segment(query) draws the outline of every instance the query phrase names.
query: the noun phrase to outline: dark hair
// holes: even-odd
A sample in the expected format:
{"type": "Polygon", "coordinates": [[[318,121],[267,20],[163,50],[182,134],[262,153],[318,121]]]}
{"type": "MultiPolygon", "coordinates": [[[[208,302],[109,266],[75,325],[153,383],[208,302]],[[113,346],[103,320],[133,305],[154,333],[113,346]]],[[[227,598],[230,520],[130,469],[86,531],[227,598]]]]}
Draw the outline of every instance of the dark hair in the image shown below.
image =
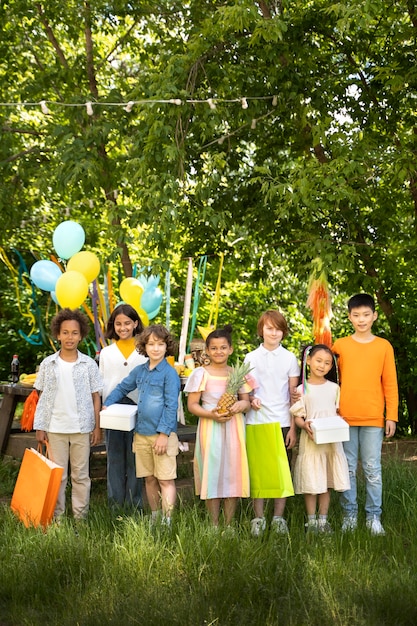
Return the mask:
{"type": "Polygon", "coordinates": [[[356,308],[362,307],[366,307],[370,308],[375,313],[376,307],[374,298],[370,295],[365,293],[361,293],[353,296],[349,299],[348,304],[348,309],[349,313],[356,308]]]}
{"type": "Polygon", "coordinates": [[[208,348],[212,339],[217,339],[222,338],[226,339],[229,345],[232,346],[232,333],[233,329],[231,325],[227,325],[223,328],[217,329],[211,332],[207,337],[205,343],[208,348]]]}
{"type": "Polygon", "coordinates": [[[142,332],[144,328],[144,326],[140,317],[136,310],[130,305],[125,303],[121,303],[114,309],[109,318],[107,324],[107,329],[105,335],[106,339],[113,339],[117,340],[119,337],[115,330],[114,325],[115,320],[118,315],[122,314],[128,317],[133,321],[139,322],[133,331],[133,336],[134,336],[142,332]]]}
{"type": "Polygon", "coordinates": [[[176,343],[174,339],[167,329],[162,324],[156,324],[147,327],[135,338],[137,351],[142,355],[147,356],[146,347],[150,337],[152,335],[165,342],[167,347],[166,356],[175,355],[176,351],[176,343]]]}
{"type": "Polygon", "coordinates": [[[52,336],[56,339],[60,333],[61,326],[63,322],[68,321],[74,321],[78,322],[82,339],[84,339],[88,335],[90,328],[89,321],[85,314],[77,309],[73,310],[68,308],[64,308],[59,311],[51,320],[51,332],[52,336]]]}
{"type": "Polygon", "coordinates": [[[257,332],[259,337],[263,338],[263,329],[265,322],[269,321],[279,330],[283,331],[283,339],[287,336],[289,332],[288,325],[284,316],[277,310],[267,310],[262,314],[257,323],[257,332]]]}
{"type": "Polygon", "coordinates": [[[302,384],[307,378],[307,357],[313,356],[317,351],[323,350],[327,352],[331,355],[332,359],[332,366],[328,373],[325,376],[326,379],[338,383],[337,359],[337,355],[333,353],[331,349],[328,345],[324,344],[316,344],[312,346],[307,346],[303,349],[301,357],[301,370],[298,384],[302,384]]]}

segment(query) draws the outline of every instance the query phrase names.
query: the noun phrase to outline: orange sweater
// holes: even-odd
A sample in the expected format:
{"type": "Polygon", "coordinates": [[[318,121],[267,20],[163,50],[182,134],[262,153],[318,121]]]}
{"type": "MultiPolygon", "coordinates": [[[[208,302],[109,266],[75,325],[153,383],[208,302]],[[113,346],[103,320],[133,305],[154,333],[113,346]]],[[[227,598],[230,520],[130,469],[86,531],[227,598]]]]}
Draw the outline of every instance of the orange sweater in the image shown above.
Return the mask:
{"type": "Polygon", "coordinates": [[[384,419],[398,421],[398,391],[396,369],[393,348],[387,340],[377,337],[368,343],[360,343],[350,336],[336,340],[333,346],[333,352],[339,356],[340,385],[341,389],[339,412],[351,426],[371,426],[384,427],[384,419]]]}

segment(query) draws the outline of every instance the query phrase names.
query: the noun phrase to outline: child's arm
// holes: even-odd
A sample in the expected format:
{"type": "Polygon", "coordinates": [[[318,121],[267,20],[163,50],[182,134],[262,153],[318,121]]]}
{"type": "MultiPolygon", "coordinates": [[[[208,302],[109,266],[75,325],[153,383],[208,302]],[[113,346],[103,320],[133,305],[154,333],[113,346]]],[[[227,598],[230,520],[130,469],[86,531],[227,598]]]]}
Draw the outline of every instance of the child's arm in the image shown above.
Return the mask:
{"type": "Polygon", "coordinates": [[[238,393],[238,401],[233,404],[229,411],[231,415],[239,413],[244,413],[248,411],[251,407],[251,405],[249,393],[238,393]]]}
{"type": "MultiPolygon", "coordinates": [[[[296,444],[297,440],[296,425],[294,417],[290,412],[291,417],[291,421],[290,428],[288,432],[285,440],[285,444],[288,449],[293,448],[296,444]]],[[[291,403],[291,399],[296,392],[296,390],[298,383],[298,377],[289,377],[288,381],[289,387],[290,401],[291,403]]]]}
{"type": "Polygon", "coordinates": [[[313,433],[311,429],[311,421],[307,420],[303,417],[299,415],[294,418],[295,420],[295,424],[301,429],[305,430],[310,438],[313,439],[313,433]]]}
{"type": "Polygon", "coordinates": [[[90,442],[92,446],[98,445],[101,441],[102,437],[100,426],[100,416],[101,400],[99,392],[92,393],[92,397],[94,409],[95,423],[95,427],[91,434],[90,438],[90,442]]]}

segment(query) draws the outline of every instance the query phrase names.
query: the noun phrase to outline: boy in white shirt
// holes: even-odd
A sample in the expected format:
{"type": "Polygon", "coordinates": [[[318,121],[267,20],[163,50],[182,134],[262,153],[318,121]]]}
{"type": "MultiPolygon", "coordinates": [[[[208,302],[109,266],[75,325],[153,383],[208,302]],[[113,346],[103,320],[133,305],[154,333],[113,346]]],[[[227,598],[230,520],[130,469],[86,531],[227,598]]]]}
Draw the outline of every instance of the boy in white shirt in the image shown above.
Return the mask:
{"type": "Polygon", "coordinates": [[[251,488],[255,517],[251,523],[252,534],[257,536],[265,530],[266,524],[264,513],[264,498],[271,498],[275,501],[271,528],[279,534],[288,534],[288,526],[283,516],[287,497],[293,494],[289,463],[292,449],[296,443],[296,429],[294,420],[289,411],[291,391],[297,387],[300,371],[297,358],[280,344],[288,333],[288,325],[283,315],[277,310],[268,310],[261,315],[257,325],[258,335],[264,340],[260,347],[246,355],[245,360],[254,369],[250,372],[256,381],[255,393],[251,398],[251,409],[246,415],[246,432],[251,488]]]}

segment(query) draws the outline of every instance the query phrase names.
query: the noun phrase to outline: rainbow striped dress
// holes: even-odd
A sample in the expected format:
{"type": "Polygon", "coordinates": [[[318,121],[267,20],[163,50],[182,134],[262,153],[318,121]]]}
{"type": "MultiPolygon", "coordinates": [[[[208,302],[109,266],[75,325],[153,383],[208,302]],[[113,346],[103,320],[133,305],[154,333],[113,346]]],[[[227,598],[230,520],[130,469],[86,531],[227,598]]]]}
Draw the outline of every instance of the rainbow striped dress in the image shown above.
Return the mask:
{"type": "MultiPolygon", "coordinates": [[[[194,470],[195,492],[202,500],[218,498],[241,497],[249,497],[250,493],[248,464],[245,439],[245,422],[244,417],[242,413],[234,415],[228,422],[220,423],[208,418],[199,418],[196,436],[196,441],[194,459],[194,470]]],[[[216,407],[219,399],[226,389],[227,381],[227,376],[220,377],[209,374],[204,367],[198,367],[191,374],[185,386],[185,392],[201,392],[201,402],[204,409],[211,410],[216,407]]],[[[248,393],[251,389],[250,384],[246,384],[240,389],[240,393],[248,393]]]]}

